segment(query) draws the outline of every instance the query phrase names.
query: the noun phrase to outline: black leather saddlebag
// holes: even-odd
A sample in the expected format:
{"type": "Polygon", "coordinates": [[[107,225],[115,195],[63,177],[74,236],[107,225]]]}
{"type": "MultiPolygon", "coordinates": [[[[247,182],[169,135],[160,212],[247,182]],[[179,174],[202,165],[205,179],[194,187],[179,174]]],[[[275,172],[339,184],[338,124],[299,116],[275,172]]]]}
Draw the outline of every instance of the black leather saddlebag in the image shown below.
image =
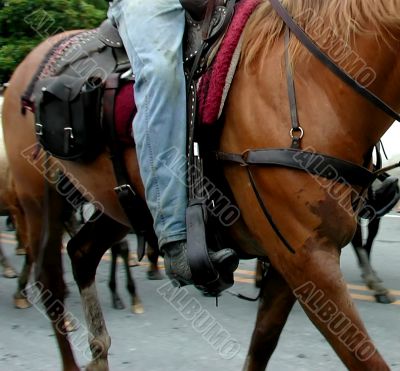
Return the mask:
{"type": "Polygon", "coordinates": [[[95,158],[103,148],[102,134],[100,125],[102,108],[101,106],[103,87],[100,80],[90,79],[84,80],[65,75],[41,80],[35,88],[36,105],[36,133],[42,146],[55,157],[66,160],[77,160],[88,161],[95,158]]]}

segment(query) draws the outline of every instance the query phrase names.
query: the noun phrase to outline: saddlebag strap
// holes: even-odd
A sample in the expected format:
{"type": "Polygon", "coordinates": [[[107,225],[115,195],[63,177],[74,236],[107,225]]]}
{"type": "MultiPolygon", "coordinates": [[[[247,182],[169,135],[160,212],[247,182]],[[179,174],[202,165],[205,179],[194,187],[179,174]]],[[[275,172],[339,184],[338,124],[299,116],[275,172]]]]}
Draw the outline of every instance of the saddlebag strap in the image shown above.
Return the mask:
{"type": "Polygon", "coordinates": [[[317,45],[293,19],[286,9],[283,6],[279,0],[269,0],[272,6],[287,26],[304,46],[319,60],[333,73],[354,90],[369,101],[376,107],[387,114],[389,116],[398,121],[400,120],[400,114],[382,100],[367,88],[357,81],[339,66],[325,53],[320,49],[317,45]]]}
{"type": "Polygon", "coordinates": [[[295,149],[259,149],[255,150],[248,150],[241,154],[236,154],[220,152],[216,153],[217,160],[236,163],[242,166],[256,165],[267,166],[278,166],[301,170],[324,178],[365,188],[368,188],[372,182],[376,179],[376,174],[363,167],[350,162],[326,155],[322,154],[295,149]]]}
{"type": "Polygon", "coordinates": [[[129,182],[122,149],[118,141],[117,134],[115,130],[114,113],[115,98],[120,84],[120,75],[115,73],[110,75],[106,81],[105,86],[103,100],[103,126],[106,136],[111,158],[117,183],[117,187],[114,189],[117,194],[120,203],[131,225],[138,237],[138,257],[139,261],[143,258],[145,251],[145,241],[147,240],[154,248],[158,247],[157,239],[152,227],[153,221],[150,213],[145,202],[137,193],[129,182]]]}

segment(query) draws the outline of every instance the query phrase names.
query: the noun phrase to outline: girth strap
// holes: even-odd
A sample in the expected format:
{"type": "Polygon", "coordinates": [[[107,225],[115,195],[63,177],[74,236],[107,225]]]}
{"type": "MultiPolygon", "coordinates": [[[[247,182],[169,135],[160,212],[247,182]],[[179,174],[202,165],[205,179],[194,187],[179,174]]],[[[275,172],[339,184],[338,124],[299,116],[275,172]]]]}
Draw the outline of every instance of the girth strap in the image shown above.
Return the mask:
{"type": "Polygon", "coordinates": [[[277,166],[301,170],[319,176],[336,181],[366,188],[375,180],[376,176],[374,173],[365,168],[350,162],[336,158],[323,154],[295,149],[257,149],[245,151],[243,154],[236,154],[220,152],[216,153],[217,160],[231,162],[244,166],[254,165],[271,166],[277,166]]]}

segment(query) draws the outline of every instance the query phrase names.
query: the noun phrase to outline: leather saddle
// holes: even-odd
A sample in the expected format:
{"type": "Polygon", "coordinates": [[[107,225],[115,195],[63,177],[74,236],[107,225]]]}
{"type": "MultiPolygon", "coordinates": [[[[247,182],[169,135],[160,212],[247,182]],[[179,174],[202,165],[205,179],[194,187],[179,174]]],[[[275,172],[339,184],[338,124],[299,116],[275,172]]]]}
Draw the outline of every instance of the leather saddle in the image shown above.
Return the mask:
{"type": "MultiPolygon", "coordinates": [[[[201,74],[212,61],[211,52],[217,46],[217,42],[224,34],[228,27],[234,12],[234,6],[237,0],[179,0],[186,12],[186,27],[184,43],[184,63],[187,71],[194,67],[197,78],[201,74]]],[[[114,49],[123,49],[123,44],[117,29],[109,20],[103,22],[98,31],[98,38],[107,46],[114,49]]]]}
{"type": "Polygon", "coordinates": [[[389,212],[396,205],[400,198],[400,191],[398,183],[398,178],[385,174],[384,179],[376,181],[369,189],[365,207],[360,213],[360,216],[364,218],[370,219],[375,217],[380,218],[389,212]],[[371,208],[373,211],[371,214],[371,208]]]}

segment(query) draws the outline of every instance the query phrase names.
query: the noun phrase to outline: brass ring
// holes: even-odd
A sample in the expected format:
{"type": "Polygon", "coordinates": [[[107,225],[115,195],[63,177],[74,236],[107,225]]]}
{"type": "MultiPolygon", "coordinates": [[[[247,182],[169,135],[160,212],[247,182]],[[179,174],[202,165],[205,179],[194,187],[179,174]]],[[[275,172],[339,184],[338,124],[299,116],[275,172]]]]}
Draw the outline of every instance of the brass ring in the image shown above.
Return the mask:
{"type": "Polygon", "coordinates": [[[291,139],[302,139],[304,135],[304,129],[303,131],[302,127],[298,127],[296,128],[292,128],[290,131],[290,135],[291,139]],[[296,132],[300,132],[300,135],[297,137],[294,136],[295,131],[296,132]]]}

